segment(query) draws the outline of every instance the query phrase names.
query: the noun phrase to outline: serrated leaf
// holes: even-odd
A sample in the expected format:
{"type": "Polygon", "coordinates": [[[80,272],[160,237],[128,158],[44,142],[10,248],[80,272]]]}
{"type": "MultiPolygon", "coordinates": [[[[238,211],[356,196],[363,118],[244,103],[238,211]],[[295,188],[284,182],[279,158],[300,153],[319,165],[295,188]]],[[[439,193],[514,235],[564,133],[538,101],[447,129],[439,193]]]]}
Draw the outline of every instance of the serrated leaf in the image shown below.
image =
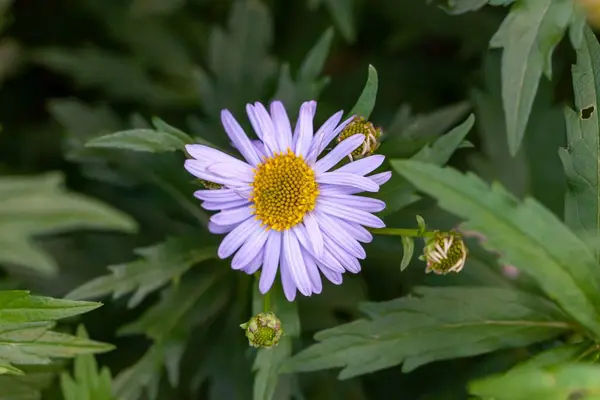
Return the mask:
{"type": "Polygon", "coordinates": [[[402,236],[401,238],[403,249],[403,253],[400,268],[401,271],[405,270],[409,265],[413,255],[414,251],[414,238],[406,236],[402,236]]]}
{"type": "Polygon", "coordinates": [[[497,400],[532,400],[597,399],[600,392],[600,366],[587,364],[564,364],[550,370],[530,368],[521,370],[519,374],[508,373],[503,375],[494,376],[473,382],[469,385],[469,392],[474,395],[480,396],[484,398],[493,398],[497,400]]]}
{"type": "Polygon", "coordinates": [[[512,265],[532,277],[544,291],[578,322],[596,335],[600,335],[600,318],[596,306],[600,300],[599,282],[596,274],[597,266],[593,255],[582,241],[576,236],[559,220],[535,200],[530,198],[520,202],[499,185],[495,184],[490,187],[479,178],[470,173],[465,175],[451,168],[442,168],[421,162],[392,160],[392,167],[406,178],[420,190],[436,198],[440,207],[467,220],[461,229],[465,232],[476,232],[485,238],[484,247],[500,252],[502,264],[512,265]]]}
{"type": "Polygon", "coordinates": [[[164,362],[164,350],[162,346],[154,344],[137,363],[119,373],[114,380],[113,385],[113,397],[119,400],[138,400],[144,393],[149,400],[154,400],[157,398],[161,375],[164,362]]]}
{"type": "Polygon", "coordinates": [[[363,90],[359,98],[356,103],[347,115],[347,117],[354,115],[362,117],[368,120],[375,105],[378,89],[378,77],[376,69],[371,65],[369,64],[367,81],[363,90]]]}
{"type": "MultiPolygon", "coordinates": [[[[577,64],[572,68],[576,110],[565,109],[568,141],[568,148],[558,151],[567,176],[568,186],[565,202],[565,223],[576,232],[595,240],[600,239],[600,120],[598,116],[600,104],[600,82],[598,78],[600,71],[600,46],[593,32],[588,28],[581,46],[577,53],[577,64]]],[[[600,249],[596,247],[595,252],[596,258],[600,261],[600,249]]]]}
{"type": "Polygon", "coordinates": [[[136,230],[136,224],[129,216],[97,200],[66,190],[63,185],[63,176],[57,173],[49,173],[44,175],[23,177],[0,177],[0,262],[18,265],[30,268],[40,273],[49,274],[55,273],[57,268],[51,257],[33,242],[33,238],[39,235],[63,232],[79,229],[102,229],[132,232],[136,230]]]}
{"type": "Polygon", "coordinates": [[[133,295],[128,302],[128,306],[132,308],[138,305],[148,294],[164,285],[171,280],[179,277],[196,264],[215,257],[216,249],[211,246],[203,246],[197,235],[186,236],[169,238],[163,243],[150,247],[138,249],[135,251],[141,258],[126,264],[110,266],[111,274],[98,277],[84,284],[67,294],[66,297],[72,299],[84,299],[101,297],[113,293],[113,298],[119,298],[134,291],[133,295]]]}
{"type": "Polygon", "coordinates": [[[30,322],[51,321],[69,317],[85,313],[100,307],[102,303],[66,300],[47,297],[31,296],[28,291],[15,291],[0,291],[0,323],[17,323],[30,322]]]}
{"type": "Polygon", "coordinates": [[[86,143],[86,147],[95,148],[111,148],[155,153],[160,152],[167,152],[179,150],[184,150],[186,144],[192,143],[192,141],[183,141],[181,136],[172,133],[149,129],[135,129],[131,130],[123,131],[113,133],[95,138],[86,143]]]}
{"type": "MultiPolygon", "coordinates": [[[[65,372],[61,376],[61,389],[65,400],[114,400],[111,391],[112,376],[109,369],[105,367],[99,370],[97,363],[93,355],[81,355],[76,357],[74,363],[74,372],[73,376],[65,372]]],[[[78,337],[85,338],[89,337],[84,327],[80,326],[78,329],[78,337]]]]}
{"type": "Polygon", "coordinates": [[[524,346],[553,337],[570,328],[560,310],[545,299],[508,289],[468,287],[443,288],[420,288],[415,291],[416,297],[411,296],[381,303],[364,303],[361,308],[371,318],[359,320],[317,333],[314,338],[319,342],[295,355],[286,366],[285,371],[308,371],[345,366],[338,377],[342,380],[401,364],[403,372],[407,372],[432,361],[477,355],[503,348],[524,346]]]}
{"type": "Polygon", "coordinates": [[[542,73],[551,79],[551,58],[554,49],[561,39],[570,21],[573,10],[573,0],[539,0],[533,1],[518,2],[513,5],[510,12],[489,44],[493,47],[503,47],[502,68],[502,91],[508,142],[511,155],[516,155],[522,141],[531,109],[542,73]]]}

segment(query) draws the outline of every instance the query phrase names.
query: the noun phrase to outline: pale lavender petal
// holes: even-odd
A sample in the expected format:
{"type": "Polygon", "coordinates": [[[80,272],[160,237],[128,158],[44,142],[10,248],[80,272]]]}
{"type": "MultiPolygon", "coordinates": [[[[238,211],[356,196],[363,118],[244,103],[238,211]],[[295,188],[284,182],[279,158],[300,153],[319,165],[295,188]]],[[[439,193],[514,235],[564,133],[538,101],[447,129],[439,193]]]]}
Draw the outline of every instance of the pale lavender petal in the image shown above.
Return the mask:
{"type": "Polygon", "coordinates": [[[252,211],[250,207],[246,206],[237,208],[225,210],[213,215],[209,220],[220,225],[229,225],[242,222],[252,216],[252,211]]]}
{"type": "Polygon", "coordinates": [[[336,164],[355,150],[364,142],[364,135],[360,134],[356,134],[342,141],[330,152],[315,164],[313,168],[316,173],[325,172],[329,170],[336,165],[336,164]]]}
{"type": "Polygon", "coordinates": [[[259,119],[256,113],[252,104],[246,104],[246,111],[251,124],[253,129],[258,137],[262,142],[263,139],[263,131],[261,127],[259,119]]]}
{"type": "Polygon", "coordinates": [[[241,182],[248,183],[252,182],[254,178],[254,173],[251,167],[247,164],[238,165],[231,163],[215,163],[210,165],[206,167],[207,172],[229,179],[236,179],[241,182]]]}
{"type": "Polygon", "coordinates": [[[264,259],[259,284],[259,291],[263,294],[269,291],[275,279],[279,263],[282,244],[282,236],[281,232],[270,230],[268,232],[268,236],[265,247],[264,259]]]}
{"type": "Polygon", "coordinates": [[[321,153],[334,138],[339,135],[342,131],[354,118],[354,116],[351,116],[340,124],[337,128],[324,135],[317,152],[317,156],[321,153]]]}
{"type": "Polygon", "coordinates": [[[271,116],[275,129],[277,140],[279,144],[280,151],[285,151],[292,148],[292,136],[291,125],[287,113],[283,104],[279,101],[273,101],[270,106],[271,116]]]}
{"type": "Polygon", "coordinates": [[[239,166],[249,166],[248,164],[219,150],[210,147],[205,145],[197,144],[192,144],[190,145],[186,145],[185,148],[188,154],[198,161],[200,165],[208,165],[212,164],[216,162],[223,163],[223,162],[235,164],[239,166]]]}
{"type": "Polygon", "coordinates": [[[355,188],[370,192],[377,192],[380,187],[368,178],[353,174],[341,172],[324,172],[316,175],[316,182],[324,184],[334,184],[355,187],[355,188]]]}
{"type": "Polygon", "coordinates": [[[332,216],[340,218],[350,222],[354,222],[371,228],[381,228],[385,227],[384,222],[379,218],[367,212],[353,209],[343,206],[338,205],[336,206],[331,206],[327,204],[323,204],[318,201],[317,204],[317,211],[323,212],[332,216]]]}
{"type": "Polygon", "coordinates": [[[333,256],[329,249],[326,248],[324,255],[321,259],[317,260],[317,261],[331,270],[340,273],[344,273],[345,269],[343,265],[333,256]]]}
{"type": "Polygon", "coordinates": [[[184,162],[185,169],[193,175],[201,179],[216,183],[223,185],[232,186],[241,186],[245,184],[236,178],[228,178],[217,175],[206,170],[205,166],[201,164],[196,160],[189,159],[184,162]]]}
{"type": "Polygon", "coordinates": [[[379,212],[385,209],[386,203],[378,199],[370,198],[361,196],[341,194],[335,194],[331,196],[322,195],[319,197],[319,201],[330,206],[342,205],[350,208],[354,208],[373,213],[375,212],[379,212]]]}
{"type": "Polygon", "coordinates": [[[347,271],[354,273],[360,272],[361,268],[359,261],[354,257],[348,253],[336,243],[327,236],[325,236],[325,246],[331,253],[347,271]]]}
{"type": "Polygon", "coordinates": [[[332,283],[336,285],[340,285],[343,281],[343,273],[332,270],[321,263],[317,261],[317,265],[322,274],[332,283]]]}
{"type": "Polygon", "coordinates": [[[251,166],[255,166],[260,163],[260,159],[251,143],[249,139],[239,124],[228,110],[223,110],[221,113],[221,120],[226,132],[238,150],[251,166]]]}
{"type": "Polygon", "coordinates": [[[378,185],[382,185],[386,183],[392,176],[392,172],[391,171],[388,171],[380,173],[367,177],[370,179],[378,185]]]}
{"type": "Polygon", "coordinates": [[[193,193],[195,197],[201,200],[215,202],[226,202],[238,200],[241,198],[237,193],[230,189],[224,189],[210,190],[198,190],[193,193]]]}
{"type": "Polygon", "coordinates": [[[303,251],[302,250],[302,255],[312,286],[312,292],[316,294],[320,294],[322,290],[322,283],[318,268],[315,261],[311,255],[303,251]]]}
{"type": "Polygon", "coordinates": [[[251,196],[252,190],[252,186],[246,185],[242,186],[238,185],[237,187],[232,187],[231,190],[235,192],[238,196],[242,198],[249,199],[251,196]]]}
{"type": "Polygon", "coordinates": [[[310,101],[302,104],[299,115],[297,125],[297,141],[295,144],[295,154],[298,156],[305,156],[310,148],[313,137],[313,120],[316,109],[316,102],[310,101]]]}
{"type": "Polygon", "coordinates": [[[216,224],[213,222],[209,221],[208,225],[208,229],[210,233],[217,234],[223,234],[231,232],[235,227],[239,225],[240,224],[226,225],[220,225],[216,224]]]}
{"type": "Polygon", "coordinates": [[[245,267],[249,260],[251,260],[258,255],[260,251],[265,245],[266,241],[268,237],[268,232],[264,229],[260,229],[259,231],[250,236],[247,240],[241,247],[235,255],[232,260],[232,264],[231,265],[232,269],[241,269],[245,267]]]}
{"type": "Polygon", "coordinates": [[[344,172],[351,173],[359,175],[364,176],[369,173],[376,169],[382,164],[386,157],[382,155],[372,155],[356,161],[351,162],[337,169],[336,172],[344,172]]]}
{"type": "Polygon", "coordinates": [[[366,258],[366,253],[358,241],[351,236],[348,232],[335,225],[335,221],[327,215],[322,213],[317,213],[317,217],[321,228],[326,235],[340,246],[344,250],[353,256],[362,259],[366,258]]]}
{"type": "Polygon", "coordinates": [[[312,212],[308,212],[310,213],[305,214],[303,222],[306,229],[307,234],[309,241],[313,248],[314,253],[318,259],[323,255],[324,247],[322,233],[319,227],[317,220],[312,212]]]}
{"type": "Polygon", "coordinates": [[[250,204],[248,200],[239,198],[232,201],[225,202],[217,201],[206,201],[201,203],[201,206],[205,209],[211,211],[223,210],[245,206],[249,206],[250,204]]]}
{"type": "Polygon", "coordinates": [[[335,222],[335,224],[340,226],[340,228],[346,231],[354,238],[360,242],[364,243],[368,243],[372,242],[373,238],[372,234],[368,230],[362,226],[358,224],[349,222],[345,220],[335,217],[331,217],[335,222]]]}
{"type": "Polygon", "coordinates": [[[280,271],[282,284],[284,293],[288,301],[291,302],[295,300],[296,294],[296,285],[291,274],[290,268],[286,259],[282,253],[280,263],[280,271]]]}
{"type": "Polygon", "coordinates": [[[343,111],[339,111],[331,117],[319,128],[315,134],[308,154],[306,158],[307,162],[310,164],[314,163],[321,151],[320,148],[325,136],[331,133],[342,118],[343,111]]]}
{"type": "Polygon", "coordinates": [[[256,114],[259,119],[260,125],[263,131],[263,141],[265,145],[268,150],[267,155],[272,155],[279,151],[280,152],[285,150],[280,148],[275,129],[273,122],[269,114],[263,104],[256,102],[254,105],[256,114]]]}
{"type": "Polygon", "coordinates": [[[245,267],[244,266],[243,271],[249,275],[253,274],[260,269],[261,266],[263,262],[264,254],[264,249],[261,249],[257,256],[255,256],[253,260],[245,267]]]}
{"type": "Polygon", "coordinates": [[[296,226],[295,233],[297,238],[303,250],[304,250],[311,254],[313,257],[318,259],[314,249],[314,246],[309,238],[306,228],[304,224],[299,224],[296,226]]]}
{"type": "Polygon", "coordinates": [[[264,229],[260,227],[260,222],[253,218],[248,218],[247,220],[240,224],[229,233],[222,241],[218,249],[218,254],[219,258],[224,259],[232,255],[236,251],[238,250],[251,234],[256,234],[258,231],[264,229]]]}
{"type": "Polygon", "coordinates": [[[312,286],[306,270],[296,235],[292,231],[294,228],[283,231],[283,246],[282,248],[283,256],[287,263],[292,277],[299,291],[306,296],[310,296],[312,286]]]}
{"type": "Polygon", "coordinates": [[[258,140],[251,140],[251,142],[254,147],[256,151],[258,156],[262,159],[262,158],[266,157],[266,150],[264,145],[262,141],[258,140]]]}

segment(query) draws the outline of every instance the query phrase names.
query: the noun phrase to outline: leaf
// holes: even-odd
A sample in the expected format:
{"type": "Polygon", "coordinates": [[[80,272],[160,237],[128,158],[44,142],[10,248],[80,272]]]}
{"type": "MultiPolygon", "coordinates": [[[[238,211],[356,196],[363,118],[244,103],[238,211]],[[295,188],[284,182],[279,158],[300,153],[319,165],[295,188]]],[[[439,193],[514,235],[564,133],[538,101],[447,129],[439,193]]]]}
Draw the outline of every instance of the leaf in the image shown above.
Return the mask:
{"type": "Polygon", "coordinates": [[[570,328],[559,309],[545,299],[508,289],[469,287],[450,287],[446,288],[418,288],[414,295],[382,303],[363,303],[361,308],[369,317],[317,333],[314,338],[319,342],[295,355],[286,366],[285,371],[310,371],[338,367],[345,367],[338,376],[342,380],[401,364],[403,372],[409,372],[420,366],[434,361],[487,353],[498,349],[524,346],[553,337],[570,328]]]}
{"type": "Polygon", "coordinates": [[[442,9],[449,14],[453,15],[457,15],[469,12],[478,10],[487,4],[489,0],[428,0],[428,3],[435,3],[438,7],[442,9]]]}
{"type": "Polygon", "coordinates": [[[38,322],[43,321],[52,321],[85,313],[93,310],[101,306],[101,303],[76,301],[50,298],[50,297],[31,296],[28,291],[0,291],[0,324],[13,323],[38,322]]]}
{"type": "Polygon", "coordinates": [[[166,242],[150,247],[138,249],[134,252],[142,257],[130,263],[110,266],[111,274],[98,277],[71,291],[66,297],[73,299],[95,298],[104,296],[113,293],[113,298],[119,298],[129,293],[135,292],[128,302],[128,307],[132,308],[140,304],[147,295],[172,280],[181,276],[194,265],[212,258],[216,255],[216,249],[211,246],[203,246],[197,235],[168,238],[166,242]]]}
{"type": "Polygon", "coordinates": [[[334,33],[332,28],[328,28],[323,34],[315,45],[307,54],[300,67],[296,81],[293,81],[290,75],[290,69],[289,64],[285,64],[281,67],[277,90],[273,98],[283,101],[292,116],[298,111],[291,111],[298,109],[303,101],[317,98],[321,92],[329,82],[329,78],[320,76],[330,51],[334,33]]]}
{"type": "Polygon", "coordinates": [[[180,150],[184,150],[186,144],[192,143],[192,140],[186,141],[182,140],[182,137],[171,132],[165,132],[149,129],[136,129],[117,132],[95,138],[86,143],[86,147],[97,148],[110,148],[157,153],[180,150]]]}
{"type": "Polygon", "coordinates": [[[153,345],[136,364],[120,372],[115,379],[113,385],[113,397],[119,400],[138,400],[145,393],[149,400],[153,400],[157,398],[163,363],[164,363],[164,349],[162,345],[153,345]]]}
{"type": "MultiPolygon", "coordinates": [[[[448,133],[440,138],[431,146],[425,146],[412,158],[415,160],[441,165],[446,164],[454,152],[460,145],[473,126],[475,117],[471,114],[463,123],[453,129],[448,133]]],[[[384,216],[392,213],[414,202],[420,198],[415,195],[415,188],[407,180],[396,174],[380,189],[378,197],[386,202],[386,209],[380,214],[384,216]]]]}
{"type": "Polygon", "coordinates": [[[584,31],[587,26],[586,21],[587,16],[584,9],[580,3],[576,2],[574,5],[574,8],[569,27],[569,36],[572,46],[577,50],[579,49],[582,43],[584,35],[584,31]]]}
{"type": "Polygon", "coordinates": [[[52,274],[56,272],[57,266],[50,256],[35,244],[32,239],[38,235],[58,233],[79,229],[103,229],[134,232],[136,228],[135,222],[127,215],[97,200],[66,190],[63,186],[63,176],[57,173],[49,173],[44,175],[23,177],[0,177],[0,262],[24,266],[44,274],[52,274]]]}
{"type": "Polygon", "coordinates": [[[359,98],[354,106],[347,115],[347,117],[354,115],[362,117],[368,120],[375,105],[378,88],[378,77],[376,69],[371,65],[369,65],[367,82],[359,98]]]}
{"type": "MultiPolygon", "coordinates": [[[[75,359],[73,376],[65,372],[61,376],[60,383],[63,396],[65,400],[113,400],[112,392],[112,377],[109,369],[105,367],[100,370],[93,355],[79,355],[75,359]]],[[[84,338],[88,337],[87,333],[84,327],[80,325],[77,336],[84,338]]]]}
{"type": "Polygon", "coordinates": [[[354,42],[356,37],[355,24],[353,13],[354,0],[319,0],[325,2],[330,14],[334,21],[336,26],[343,36],[348,42],[354,42]]]}
{"type": "Polygon", "coordinates": [[[414,238],[406,236],[401,237],[403,248],[403,254],[401,262],[400,269],[402,271],[406,269],[411,262],[414,251],[414,238]]]}
{"type": "Polygon", "coordinates": [[[421,162],[393,160],[391,166],[420,190],[436,198],[441,208],[467,220],[461,229],[465,232],[476,232],[484,238],[485,247],[500,252],[502,264],[515,266],[532,277],[545,292],[576,320],[596,335],[600,335],[600,319],[596,305],[600,296],[596,261],[586,245],[559,220],[535,200],[530,198],[520,202],[499,185],[495,184],[491,188],[479,178],[470,173],[465,175],[451,168],[442,168],[421,162]]]}
{"type": "Polygon", "coordinates": [[[521,370],[519,374],[508,373],[483,379],[473,382],[469,386],[470,393],[485,398],[493,398],[497,400],[553,400],[576,399],[597,399],[600,392],[600,366],[587,364],[564,364],[550,370],[539,368],[530,368],[521,370]]]}
{"type": "Polygon", "coordinates": [[[554,49],[561,39],[569,23],[573,10],[573,0],[540,0],[534,1],[517,2],[513,5],[510,12],[491,41],[491,47],[504,47],[502,62],[502,90],[509,147],[512,156],[516,155],[521,143],[529,117],[534,99],[542,73],[551,79],[551,58],[554,49]]]}
{"type": "MultiPolygon", "coordinates": [[[[280,367],[291,357],[293,339],[300,336],[300,322],[296,303],[286,301],[281,285],[276,284],[268,294],[274,298],[273,311],[280,320],[284,334],[275,348],[258,350],[253,367],[255,374],[253,400],[266,400],[291,398],[290,387],[290,376],[280,374],[280,367]]],[[[253,313],[256,314],[262,311],[262,296],[258,289],[258,280],[256,280],[253,292],[253,313]]]]}
{"type": "Polygon", "coordinates": [[[8,375],[0,376],[0,388],[3,388],[0,392],[0,400],[42,400],[42,391],[48,389],[54,383],[55,375],[52,371],[47,371],[43,370],[37,371],[29,368],[26,374],[21,376],[8,375]]]}
{"type": "MultiPolygon", "coordinates": [[[[572,68],[576,110],[565,109],[565,116],[567,124],[568,147],[559,149],[559,154],[563,163],[568,182],[568,187],[565,202],[565,223],[577,233],[595,240],[600,238],[600,124],[598,116],[600,104],[600,83],[597,78],[600,73],[600,46],[592,31],[588,28],[585,32],[584,40],[581,47],[577,52],[577,64],[572,68]]],[[[600,251],[597,247],[595,251],[596,259],[600,260],[600,251]]]]}

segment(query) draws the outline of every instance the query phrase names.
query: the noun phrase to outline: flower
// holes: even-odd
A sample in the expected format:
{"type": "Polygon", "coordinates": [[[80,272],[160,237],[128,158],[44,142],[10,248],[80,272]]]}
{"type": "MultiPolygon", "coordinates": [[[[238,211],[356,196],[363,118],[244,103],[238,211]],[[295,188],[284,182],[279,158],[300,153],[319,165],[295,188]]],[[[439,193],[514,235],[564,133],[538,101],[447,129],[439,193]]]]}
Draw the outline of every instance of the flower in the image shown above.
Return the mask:
{"type": "Polygon", "coordinates": [[[379,140],[381,136],[381,128],[375,128],[372,123],[363,118],[364,117],[355,116],[347,126],[343,129],[341,133],[337,138],[338,143],[348,138],[357,134],[363,135],[363,143],[355,150],[348,155],[351,162],[373,154],[380,145],[379,140]]]}
{"type": "Polygon", "coordinates": [[[424,251],[424,258],[427,262],[426,273],[433,272],[436,274],[445,274],[451,272],[460,272],[464,266],[467,258],[468,251],[460,235],[455,232],[437,232],[431,237],[427,239],[424,251]]]}
{"type": "Polygon", "coordinates": [[[270,106],[270,114],[261,103],[248,104],[246,108],[250,121],[259,140],[251,141],[229,110],[222,110],[221,119],[224,127],[235,148],[242,154],[244,161],[207,146],[197,144],[185,146],[188,153],[194,159],[185,160],[185,168],[197,178],[223,185],[219,190],[199,190],[194,193],[206,210],[219,211],[210,218],[208,229],[214,234],[227,234],[218,249],[218,256],[223,259],[233,256],[231,267],[252,274],[262,268],[259,283],[259,291],[264,294],[271,288],[279,271],[286,299],[293,302],[297,291],[306,296],[322,292],[321,274],[334,284],[341,284],[344,272],[358,273],[361,268],[359,261],[367,256],[360,242],[369,243],[373,237],[365,227],[380,228],[385,226],[381,219],[372,214],[385,208],[384,201],[356,195],[362,191],[375,192],[392,176],[387,172],[367,176],[384,162],[383,155],[372,155],[330,171],[340,161],[362,145],[364,137],[361,133],[344,140],[325,156],[318,158],[327,145],[345,128],[352,118],[340,124],[342,111],[333,115],[313,135],[313,120],[316,110],[316,101],[302,103],[294,133],[283,104],[276,100],[270,106]]]}
{"type": "Polygon", "coordinates": [[[248,338],[250,346],[254,347],[271,348],[277,345],[284,332],[281,326],[281,323],[274,313],[270,312],[260,313],[253,317],[247,322],[240,325],[241,328],[245,330],[246,336],[248,338]]]}

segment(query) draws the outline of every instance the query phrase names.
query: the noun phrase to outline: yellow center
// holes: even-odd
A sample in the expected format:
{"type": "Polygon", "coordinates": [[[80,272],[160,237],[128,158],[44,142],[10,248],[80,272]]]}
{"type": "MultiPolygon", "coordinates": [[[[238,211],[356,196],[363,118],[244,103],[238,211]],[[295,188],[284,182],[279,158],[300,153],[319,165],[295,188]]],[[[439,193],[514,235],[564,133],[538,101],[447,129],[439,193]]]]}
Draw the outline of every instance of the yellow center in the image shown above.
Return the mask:
{"type": "Polygon", "coordinates": [[[254,203],[252,206],[257,219],[269,228],[279,231],[288,229],[303,221],[304,214],[314,209],[319,192],[313,171],[305,162],[302,157],[297,157],[289,148],[287,153],[275,154],[272,158],[267,158],[256,167],[254,180],[251,186],[253,187],[250,201],[254,203]]]}

